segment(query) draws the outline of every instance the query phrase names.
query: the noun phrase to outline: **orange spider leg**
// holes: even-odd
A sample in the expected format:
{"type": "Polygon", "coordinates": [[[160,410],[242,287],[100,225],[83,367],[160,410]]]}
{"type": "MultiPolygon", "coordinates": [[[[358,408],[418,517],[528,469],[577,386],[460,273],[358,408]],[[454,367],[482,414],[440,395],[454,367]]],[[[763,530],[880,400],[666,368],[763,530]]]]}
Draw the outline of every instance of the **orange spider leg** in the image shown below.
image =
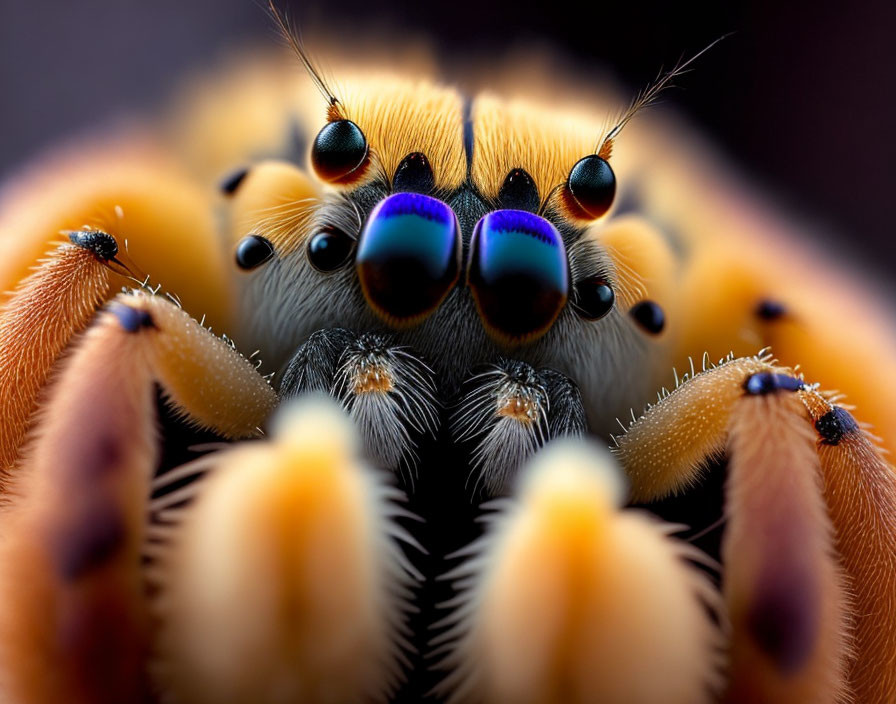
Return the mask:
{"type": "Polygon", "coordinates": [[[632,499],[637,502],[650,501],[683,491],[700,480],[703,460],[722,455],[725,449],[727,428],[733,403],[744,393],[741,386],[746,377],[753,373],[773,370],[769,359],[743,358],[721,364],[710,373],[699,373],[691,377],[685,375],[680,386],[659,401],[620,437],[615,452],[630,478],[632,499]]]}
{"type": "Polygon", "coordinates": [[[98,306],[123,285],[150,282],[141,272],[147,269],[174,293],[185,309],[217,326],[232,326],[232,274],[210,215],[208,196],[155,148],[139,138],[132,144],[114,143],[98,148],[74,147],[31,170],[18,182],[5,187],[0,230],[0,293],[3,301],[0,318],[0,471],[7,473],[17,458],[17,449],[26,432],[40,392],[60,354],[89,321],[98,306]],[[51,251],[32,273],[27,272],[47,250],[51,251]]]}
{"type": "Polygon", "coordinates": [[[138,338],[124,333],[111,316],[89,334],[58,385],[40,425],[38,434],[10,488],[17,500],[0,517],[4,536],[0,590],[5,608],[0,623],[4,693],[14,702],[50,703],[64,701],[84,703],[140,701],[148,691],[142,669],[148,646],[148,619],[143,603],[139,568],[149,482],[157,459],[156,431],[152,421],[154,397],[146,351],[138,338]]]}
{"type": "Polygon", "coordinates": [[[816,438],[799,397],[788,390],[757,396],[745,395],[734,404],[728,430],[729,475],[726,490],[726,525],[722,545],[723,591],[731,624],[730,663],[727,701],[748,703],[815,704],[843,701],[847,685],[844,671],[851,654],[848,633],[849,603],[835,550],[831,525],[821,493],[820,466],[815,447],[816,438]]]}
{"type": "Polygon", "coordinates": [[[896,413],[890,399],[896,388],[896,340],[891,333],[891,317],[866,291],[866,299],[860,298],[861,288],[842,273],[810,260],[801,261],[796,252],[759,254],[720,243],[704,243],[688,262],[682,282],[681,304],[688,309],[678,341],[676,363],[680,365],[691,355],[707,353],[715,360],[732,352],[739,357],[769,345],[784,365],[797,365],[806,376],[824,387],[845,393],[856,406],[859,419],[872,425],[887,449],[896,448],[896,413]]]}
{"type": "Polygon", "coordinates": [[[890,701],[896,686],[896,635],[892,626],[896,621],[896,520],[896,474],[867,434],[844,408],[832,404],[816,393],[800,392],[819,435],[817,440],[824,487],[824,495],[836,533],[836,543],[857,607],[854,614],[854,625],[856,657],[850,664],[850,677],[857,701],[872,704],[890,701]]]}
{"type": "Polygon", "coordinates": [[[682,490],[699,479],[701,463],[714,456],[729,456],[723,584],[732,617],[732,700],[795,701],[836,701],[850,691],[864,701],[886,701],[893,682],[896,641],[892,617],[896,600],[894,508],[896,504],[896,477],[869,439],[845,410],[835,406],[823,395],[763,357],[729,361],[689,379],[644,414],[618,441],[616,452],[632,480],[634,493],[646,501],[682,490]],[[720,420],[710,425],[698,421],[705,416],[720,420]]]}
{"type": "Polygon", "coordinates": [[[0,311],[0,448],[0,467],[6,473],[15,462],[40,390],[44,385],[57,358],[76,333],[84,329],[95,313],[97,306],[108,296],[111,272],[105,264],[117,254],[117,244],[112,237],[103,233],[85,233],[75,233],[82,245],[66,244],[51,253],[36,271],[23,281],[0,311]],[[89,246],[83,246],[87,235],[90,241],[89,246]]]}
{"type": "Polygon", "coordinates": [[[143,672],[149,641],[141,568],[151,477],[158,459],[155,422],[155,383],[159,383],[182,413],[195,422],[229,436],[253,436],[275,404],[276,396],[250,363],[166,300],[140,294],[118,298],[86,334],[53,386],[36,431],[10,481],[9,494],[15,498],[0,515],[3,534],[0,587],[5,608],[0,623],[0,680],[13,701],[44,702],[107,702],[140,701],[147,691],[143,672]],[[176,375],[200,369],[200,377],[181,379],[176,375]]]}

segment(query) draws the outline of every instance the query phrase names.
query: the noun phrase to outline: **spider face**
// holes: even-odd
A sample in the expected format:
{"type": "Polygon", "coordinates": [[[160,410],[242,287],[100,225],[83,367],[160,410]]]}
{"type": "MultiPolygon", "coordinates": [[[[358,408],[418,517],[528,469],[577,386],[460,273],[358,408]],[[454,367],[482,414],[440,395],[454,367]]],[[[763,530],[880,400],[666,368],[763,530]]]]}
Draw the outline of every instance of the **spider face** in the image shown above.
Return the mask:
{"type": "MultiPolygon", "coordinates": [[[[594,219],[610,210],[616,186],[611,166],[599,156],[569,161],[566,180],[549,184],[541,173],[540,185],[523,163],[501,174],[501,166],[478,163],[476,135],[488,126],[467,125],[465,133],[460,109],[456,115],[428,115],[426,119],[454,121],[458,130],[440,139],[453,139],[461,178],[455,185],[446,177],[447,159],[435,152],[413,151],[399,155],[402,123],[369,125],[364,117],[327,123],[312,143],[310,161],[318,177],[331,183],[313,200],[298,231],[291,233],[298,245],[275,248],[275,256],[251,275],[245,298],[253,343],[280,367],[318,330],[340,326],[358,333],[384,333],[419,356],[434,372],[442,400],[451,402],[476,369],[510,358],[570,376],[580,389],[589,419],[597,432],[608,434],[619,416],[646,400],[652,381],[645,373],[657,342],[618,305],[616,293],[620,272],[598,237],[605,222],[594,219]],[[495,194],[488,194],[479,170],[489,167],[488,181],[500,184],[495,194]]],[[[554,153],[559,165],[565,149],[547,142],[527,146],[541,154],[554,153]]]]}

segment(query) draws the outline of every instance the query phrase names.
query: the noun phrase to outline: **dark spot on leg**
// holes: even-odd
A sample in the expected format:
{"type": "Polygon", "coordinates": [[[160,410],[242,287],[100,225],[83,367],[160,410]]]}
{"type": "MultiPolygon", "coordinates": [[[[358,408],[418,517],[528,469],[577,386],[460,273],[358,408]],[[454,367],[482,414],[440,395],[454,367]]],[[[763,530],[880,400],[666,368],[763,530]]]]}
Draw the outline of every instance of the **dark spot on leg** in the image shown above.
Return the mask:
{"type": "Polygon", "coordinates": [[[665,323],[665,315],[663,309],[656,303],[649,300],[645,300],[632,307],[629,313],[636,323],[647,332],[651,334],[659,334],[664,329],[665,323]]]}
{"type": "Polygon", "coordinates": [[[757,306],[755,312],[757,316],[762,320],[771,322],[779,319],[786,315],[787,309],[783,303],[771,299],[761,300],[757,306]]]}
{"type": "Polygon", "coordinates": [[[109,496],[100,490],[92,499],[84,503],[70,514],[71,518],[62,525],[57,524],[54,536],[52,551],[58,572],[63,579],[69,582],[77,580],[88,572],[101,566],[114,556],[123,545],[125,541],[126,530],[123,518],[109,496]]]}
{"type": "Polygon", "coordinates": [[[116,240],[108,233],[98,230],[76,230],[69,233],[69,238],[72,243],[81,248],[90,251],[99,259],[103,261],[108,261],[113,259],[118,253],[118,246],[116,240]]]}
{"type": "Polygon", "coordinates": [[[226,175],[219,183],[219,190],[226,196],[232,196],[238,189],[249,172],[249,167],[241,167],[226,175]]]}
{"type": "Polygon", "coordinates": [[[133,333],[138,331],[142,328],[151,328],[156,327],[149,312],[141,309],[132,307],[123,303],[113,302],[108,309],[118,320],[121,326],[126,332],[133,333]]]}
{"type": "Polygon", "coordinates": [[[792,565],[776,562],[774,566],[769,565],[757,584],[757,593],[748,612],[746,625],[757,646],[784,675],[795,674],[806,662],[814,649],[818,628],[818,601],[815,585],[801,569],[791,569],[792,565]]]}
{"type": "Polygon", "coordinates": [[[815,427],[821,437],[824,444],[831,445],[838,445],[842,439],[844,435],[858,431],[858,425],[850,413],[843,408],[834,406],[834,408],[819,418],[815,423],[815,427]]]}
{"type": "Polygon", "coordinates": [[[69,470],[66,474],[66,480],[71,481],[73,489],[99,480],[110,472],[114,472],[120,465],[124,456],[124,446],[125,438],[115,434],[114,430],[91,432],[89,436],[89,442],[78,448],[77,462],[71,463],[69,470]]]}
{"type": "Polygon", "coordinates": [[[769,372],[758,372],[748,377],[744,383],[744,388],[747,393],[753,395],[765,395],[779,390],[790,391],[798,391],[804,387],[804,382],[800,379],[788,375],[769,372]]]}

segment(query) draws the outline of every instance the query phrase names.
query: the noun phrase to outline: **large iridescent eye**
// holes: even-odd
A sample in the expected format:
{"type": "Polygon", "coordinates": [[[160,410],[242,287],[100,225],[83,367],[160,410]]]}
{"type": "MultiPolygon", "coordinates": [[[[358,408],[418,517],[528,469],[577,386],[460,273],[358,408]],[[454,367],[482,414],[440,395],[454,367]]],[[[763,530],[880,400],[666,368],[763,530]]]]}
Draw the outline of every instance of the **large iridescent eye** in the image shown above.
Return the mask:
{"type": "Polygon", "coordinates": [[[564,244],[559,233],[553,225],[542,217],[520,210],[498,210],[481,217],[474,230],[471,245],[468,281],[483,323],[492,334],[505,342],[516,343],[532,340],[548,330],[566,304],[569,287],[568,263],[564,244]]]}
{"type": "Polygon", "coordinates": [[[360,283],[370,307],[388,321],[401,324],[417,322],[434,310],[454,286],[459,276],[461,252],[460,228],[454,213],[448,205],[432,197],[416,193],[397,193],[381,201],[370,214],[362,232],[355,263],[360,283]]]}
{"type": "Polygon", "coordinates": [[[321,179],[333,183],[347,180],[366,163],[369,149],[367,141],[359,126],[349,120],[339,120],[327,123],[314,140],[311,151],[311,162],[315,172],[321,179]]]}
{"type": "Polygon", "coordinates": [[[604,215],[612,205],[616,190],[616,180],[614,172],[606,160],[597,155],[589,155],[578,161],[571,170],[566,184],[567,202],[578,216],[584,219],[596,219],[604,215]]]}

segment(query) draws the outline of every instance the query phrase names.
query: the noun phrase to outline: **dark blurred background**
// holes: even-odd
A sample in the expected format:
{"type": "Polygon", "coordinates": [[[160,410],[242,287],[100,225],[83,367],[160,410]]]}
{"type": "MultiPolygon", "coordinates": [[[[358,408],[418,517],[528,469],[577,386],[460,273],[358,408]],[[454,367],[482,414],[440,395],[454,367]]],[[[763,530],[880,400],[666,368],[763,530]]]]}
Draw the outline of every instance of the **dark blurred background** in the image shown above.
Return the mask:
{"type": "MultiPolygon", "coordinates": [[[[548,43],[583,66],[606,66],[634,92],[652,78],[660,66],[671,66],[683,52],[691,54],[726,32],[736,33],[713,50],[682,83],[684,87],[665,96],[717,142],[748,175],[791,207],[855,244],[860,255],[886,276],[896,262],[896,140],[892,137],[896,122],[896,4],[883,0],[868,2],[721,2],[689,6],[682,3],[588,2],[577,8],[571,3],[524,0],[456,0],[447,4],[409,0],[280,0],[279,5],[311,26],[356,28],[391,27],[429,36],[445,56],[472,50],[500,53],[505,48],[548,43]]],[[[276,40],[262,3],[251,0],[0,0],[0,178],[52,141],[94,126],[105,118],[158,107],[185,71],[211,64],[232,48],[276,40]]]]}

